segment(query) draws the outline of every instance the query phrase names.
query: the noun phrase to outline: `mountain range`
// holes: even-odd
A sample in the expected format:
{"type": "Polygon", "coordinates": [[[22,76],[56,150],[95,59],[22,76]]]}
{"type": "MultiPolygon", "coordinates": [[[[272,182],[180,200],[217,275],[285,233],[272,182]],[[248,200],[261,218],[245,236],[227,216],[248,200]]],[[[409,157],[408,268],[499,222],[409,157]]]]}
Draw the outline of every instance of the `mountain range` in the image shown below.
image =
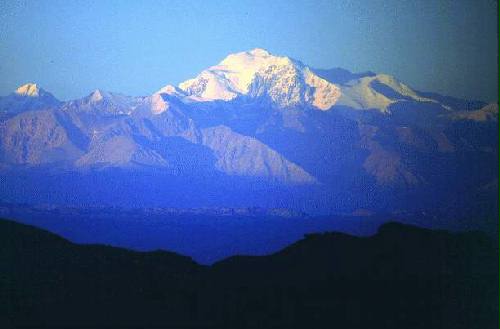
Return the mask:
{"type": "Polygon", "coordinates": [[[364,209],[391,211],[444,208],[461,213],[468,210],[491,214],[498,211],[498,104],[464,100],[416,90],[389,75],[370,72],[354,73],[339,68],[327,70],[314,69],[295,59],[274,55],[261,48],[229,55],[219,63],[177,86],[166,85],[150,96],[136,97],[98,90],[81,99],[62,101],[32,82],[22,86],[0,101],[0,199],[18,202],[100,203],[192,207],[217,206],[252,206],[295,209],[300,211],[326,213],[364,209]]]}

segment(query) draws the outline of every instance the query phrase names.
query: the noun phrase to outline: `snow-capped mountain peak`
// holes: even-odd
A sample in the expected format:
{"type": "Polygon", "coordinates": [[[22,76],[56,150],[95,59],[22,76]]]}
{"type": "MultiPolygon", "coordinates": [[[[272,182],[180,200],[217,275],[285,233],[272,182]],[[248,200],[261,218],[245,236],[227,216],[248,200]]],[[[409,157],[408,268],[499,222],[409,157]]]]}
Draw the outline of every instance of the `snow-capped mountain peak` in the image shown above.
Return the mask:
{"type": "Polygon", "coordinates": [[[119,93],[115,93],[104,91],[100,89],[96,89],[90,94],[83,98],[65,102],[62,107],[63,111],[84,112],[88,112],[99,113],[109,115],[123,115],[132,113],[141,102],[143,98],[123,95],[119,93]]]}
{"type": "Polygon", "coordinates": [[[34,83],[28,83],[19,87],[12,93],[4,97],[0,97],[0,111],[15,112],[20,112],[32,110],[43,109],[59,106],[61,102],[55,98],[52,94],[44,90],[34,83]]]}
{"type": "Polygon", "coordinates": [[[180,83],[178,87],[168,85],[157,92],[177,97],[187,102],[229,101],[239,98],[254,99],[259,98],[268,100],[275,106],[282,108],[298,106],[305,106],[320,110],[329,110],[335,105],[347,106],[354,109],[365,110],[377,110],[384,113],[390,113],[390,107],[394,104],[401,101],[433,102],[437,101],[422,96],[408,86],[389,75],[372,73],[368,74],[353,74],[344,70],[350,77],[341,83],[328,78],[328,70],[313,70],[299,61],[285,56],[274,55],[264,49],[256,48],[252,50],[230,54],[219,63],[204,70],[196,77],[180,83]]]}
{"type": "Polygon", "coordinates": [[[89,100],[92,102],[97,102],[102,101],[106,96],[110,96],[106,93],[98,89],[97,89],[89,95],[89,100]]]}
{"type": "Polygon", "coordinates": [[[99,89],[97,89],[83,99],[88,103],[94,104],[103,103],[110,103],[117,104],[130,103],[134,98],[134,97],[123,95],[119,93],[110,92],[99,89]]]}
{"type": "Polygon", "coordinates": [[[286,107],[298,105],[310,105],[318,109],[326,110],[333,106],[340,95],[340,91],[337,86],[319,77],[301,63],[288,57],[273,55],[263,49],[256,48],[252,50],[229,55],[217,65],[211,67],[201,72],[196,78],[185,81],[179,85],[179,89],[185,93],[190,101],[206,101],[221,100],[228,101],[243,96],[252,98],[259,97],[267,97],[275,104],[281,107],[286,107]]]}
{"type": "Polygon", "coordinates": [[[44,93],[43,89],[39,88],[36,83],[28,83],[23,85],[16,89],[15,94],[20,96],[33,97],[37,97],[44,93]]]}

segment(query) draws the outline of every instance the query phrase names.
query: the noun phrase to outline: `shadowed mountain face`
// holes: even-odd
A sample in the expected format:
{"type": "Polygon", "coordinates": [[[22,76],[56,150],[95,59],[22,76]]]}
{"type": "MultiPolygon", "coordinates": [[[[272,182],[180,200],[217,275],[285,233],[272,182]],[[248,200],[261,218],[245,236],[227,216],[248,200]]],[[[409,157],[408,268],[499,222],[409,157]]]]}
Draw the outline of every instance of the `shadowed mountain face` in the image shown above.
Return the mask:
{"type": "Polygon", "coordinates": [[[460,100],[435,94],[418,92],[391,76],[369,72],[356,74],[341,69],[315,70],[294,59],[272,55],[260,48],[252,51],[234,54],[176,87],[168,85],[148,97],[132,97],[98,90],[79,100],[61,102],[34,84],[23,85],[14,94],[0,98],[0,198],[16,202],[43,202],[47,199],[70,203],[68,197],[82,204],[88,203],[89,194],[80,193],[71,177],[86,175],[85,185],[95,185],[92,198],[100,203],[122,204],[131,202],[131,195],[145,187],[150,190],[132,200],[138,206],[149,202],[151,194],[160,194],[167,203],[181,195],[190,195],[191,207],[206,207],[200,194],[209,195],[214,206],[233,206],[218,195],[266,195],[266,202],[243,200],[244,206],[284,207],[315,213],[347,212],[362,209],[390,211],[445,208],[472,213],[478,209],[489,214],[497,212],[498,150],[498,104],[460,100]],[[100,180],[111,186],[122,186],[121,197],[106,194],[100,180]],[[59,186],[55,190],[45,183],[36,184],[41,171],[59,186]],[[136,177],[136,185],[122,183],[131,176],[136,177]],[[269,192],[268,185],[281,191],[275,195],[269,192]]]}
{"type": "Polygon", "coordinates": [[[358,238],[338,233],[313,234],[273,255],[261,257],[233,257],[209,267],[197,265],[188,258],[167,252],[139,253],[116,248],[94,245],[76,245],[45,231],[3,220],[0,224],[0,319],[2,328],[19,327],[82,327],[103,328],[107,327],[176,328],[333,328],[496,328],[498,321],[498,250],[491,240],[478,233],[452,234],[442,231],[432,231],[395,223],[384,224],[373,237],[358,238]]]}

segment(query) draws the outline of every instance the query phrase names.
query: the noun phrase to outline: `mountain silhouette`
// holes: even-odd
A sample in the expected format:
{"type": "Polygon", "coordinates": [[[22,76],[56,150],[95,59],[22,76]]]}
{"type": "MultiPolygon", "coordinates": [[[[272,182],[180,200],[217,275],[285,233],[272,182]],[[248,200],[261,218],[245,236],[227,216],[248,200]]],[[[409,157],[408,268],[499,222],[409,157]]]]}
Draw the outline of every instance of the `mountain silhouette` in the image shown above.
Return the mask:
{"type": "Polygon", "coordinates": [[[498,248],[490,239],[479,233],[452,234],[445,231],[434,231],[396,223],[383,224],[375,236],[360,238],[338,233],[312,234],[272,255],[255,257],[235,256],[208,267],[199,265],[186,257],[163,251],[143,253],[99,245],[77,245],[43,230],[6,220],[0,220],[0,299],[0,319],[2,328],[53,328],[57,327],[122,328],[408,328],[496,328],[498,321],[498,248]]]}

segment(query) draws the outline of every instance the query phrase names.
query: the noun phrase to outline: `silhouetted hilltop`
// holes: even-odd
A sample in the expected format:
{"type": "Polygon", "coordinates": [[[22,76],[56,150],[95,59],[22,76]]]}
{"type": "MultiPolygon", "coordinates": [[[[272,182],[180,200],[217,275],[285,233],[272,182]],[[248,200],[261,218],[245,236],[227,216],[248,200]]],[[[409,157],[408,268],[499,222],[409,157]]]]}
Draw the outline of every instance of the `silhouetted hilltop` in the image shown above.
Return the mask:
{"type": "Polygon", "coordinates": [[[395,223],[384,224],[373,237],[361,238],[338,233],[311,234],[273,255],[256,257],[242,256],[232,257],[208,267],[198,265],[186,257],[163,251],[143,253],[105,246],[74,244],[48,232],[30,226],[0,220],[0,324],[1,328],[16,327],[164,328],[482,328],[496,328],[498,321],[498,249],[488,238],[478,233],[451,234],[444,231],[433,231],[395,223]]]}

